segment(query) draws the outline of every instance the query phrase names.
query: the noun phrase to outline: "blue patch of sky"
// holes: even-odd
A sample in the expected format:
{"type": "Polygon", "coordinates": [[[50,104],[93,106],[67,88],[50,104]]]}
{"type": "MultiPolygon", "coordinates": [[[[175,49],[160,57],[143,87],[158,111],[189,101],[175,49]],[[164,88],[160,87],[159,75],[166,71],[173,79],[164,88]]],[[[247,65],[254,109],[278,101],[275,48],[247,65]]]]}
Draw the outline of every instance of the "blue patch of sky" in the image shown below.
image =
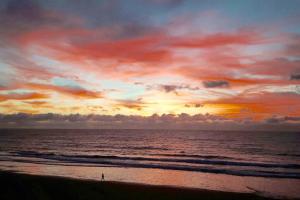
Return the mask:
{"type": "Polygon", "coordinates": [[[8,85],[15,76],[15,73],[14,69],[10,66],[4,63],[0,62],[0,72],[1,76],[0,81],[0,86],[4,86],[8,85]]]}
{"type": "Polygon", "coordinates": [[[145,93],[145,89],[144,86],[140,85],[135,85],[131,83],[121,82],[123,81],[106,80],[102,80],[101,83],[102,88],[108,90],[113,90],[117,88],[118,91],[116,92],[108,92],[107,96],[108,96],[113,99],[134,100],[138,98],[143,94],[145,93]]]}
{"type": "Polygon", "coordinates": [[[0,93],[5,94],[28,94],[36,92],[34,90],[26,89],[13,89],[15,90],[4,91],[0,92],[0,93]]]}
{"type": "Polygon", "coordinates": [[[53,79],[51,80],[54,85],[61,86],[66,86],[76,88],[81,88],[80,83],[79,85],[76,81],[64,78],[58,77],[53,77],[55,78],[51,78],[53,79]]]}
{"type": "Polygon", "coordinates": [[[57,71],[58,70],[62,67],[59,66],[67,67],[67,64],[60,62],[54,59],[47,58],[47,57],[35,54],[34,53],[31,57],[32,60],[41,67],[43,67],[49,70],[57,71]]]}
{"type": "MultiPolygon", "coordinates": [[[[212,21],[208,16],[207,18],[203,17],[196,19],[190,19],[193,21],[198,21],[198,23],[206,28],[211,29],[214,27],[213,23],[217,24],[221,30],[218,31],[226,30],[230,30],[250,26],[262,25],[279,22],[277,21],[291,20],[293,17],[297,19],[300,14],[300,1],[294,0],[287,1],[277,0],[263,0],[265,1],[257,0],[233,0],[229,1],[211,0],[206,0],[202,1],[196,0],[185,1],[184,4],[168,13],[169,18],[176,17],[186,14],[194,15],[192,14],[198,14],[208,12],[215,12],[220,14],[220,17],[224,16],[229,18],[233,22],[229,22],[226,27],[224,27],[216,21],[212,21]]],[[[299,32],[299,26],[290,26],[284,31],[299,32]]],[[[220,18],[219,20],[221,21],[224,19],[220,18]]]]}
{"type": "Polygon", "coordinates": [[[250,0],[246,1],[235,0],[231,1],[211,1],[211,8],[217,9],[218,11],[231,18],[236,20],[236,26],[249,26],[262,25],[279,21],[283,20],[287,18],[299,16],[300,12],[300,1],[294,0],[287,1],[277,0],[263,0],[265,1],[257,0],[250,0]]]}
{"type": "MultiPolygon", "coordinates": [[[[111,26],[127,24],[138,24],[142,26],[139,28],[149,28],[149,32],[152,25],[163,26],[170,20],[185,14],[193,14],[211,11],[215,11],[220,12],[223,16],[227,16],[235,22],[227,27],[229,29],[262,24],[266,24],[282,20],[287,17],[295,17],[299,16],[300,10],[300,0],[294,0],[285,1],[281,0],[229,0],[225,1],[217,0],[196,0],[180,1],[180,0],[160,2],[142,0],[110,1],[91,0],[89,1],[79,0],[75,2],[68,0],[64,0],[60,1],[42,1],[42,3],[45,7],[71,14],[73,16],[79,16],[83,21],[83,26],[95,27],[102,26],[111,26]]],[[[209,20],[205,19],[195,19],[203,22],[201,24],[209,26],[213,26],[209,20]]],[[[289,27],[295,31],[299,32],[299,28],[289,27]]],[[[129,31],[129,34],[134,34],[129,31]]],[[[216,20],[214,23],[218,23],[216,20]]]]}

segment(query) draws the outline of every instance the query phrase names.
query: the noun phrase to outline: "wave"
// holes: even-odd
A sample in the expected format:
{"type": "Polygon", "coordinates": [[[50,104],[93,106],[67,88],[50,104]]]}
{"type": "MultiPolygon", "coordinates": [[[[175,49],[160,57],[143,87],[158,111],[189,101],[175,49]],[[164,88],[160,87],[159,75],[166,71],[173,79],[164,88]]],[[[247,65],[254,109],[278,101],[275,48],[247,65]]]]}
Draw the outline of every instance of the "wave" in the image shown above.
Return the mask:
{"type": "Polygon", "coordinates": [[[118,147],[122,149],[126,149],[141,150],[161,150],[165,151],[170,149],[166,148],[156,147],[150,146],[143,146],[139,147],[118,147]]]}
{"type": "MultiPolygon", "coordinates": [[[[6,160],[18,162],[26,162],[53,165],[72,165],[79,166],[77,165],[92,166],[100,166],[107,165],[115,167],[124,167],[147,168],[167,169],[174,170],[179,170],[210,173],[244,176],[264,177],[275,178],[289,178],[300,179],[300,173],[295,171],[300,169],[300,164],[284,164],[241,162],[223,160],[205,159],[181,159],[173,158],[137,157],[121,156],[99,155],[67,155],[51,153],[43,153],[32,151],[18,151],[16,152],[11,152],[10,156],[0,156],[0,160],[6,160]],[[288,172],[287,169],[293,170],[288,172]],[[36,158],[42,159],[38,161],[36,158]],[[275,167],[278,170],[274,170],[275,167]]],[[[198,158],[197,154],[194,158],[198,158]]],[[[199,158],[203,158],[200,154],[199,158]]]]}
{"type": "MultiPolygon", "coordinates": [[[[135,146],[137,147],[129,146],[119,146],[118,149],[122,149],[137,150],[157,150],[166,151],[170,149],[167,148],[160,147],[148,146],[135,146]]],[[[98,145],[95,147],[99,148],[112,149],[116,149],[113,146],[109,145],[98,145]]]]}
{"type": "MultiPolygon", "coordinates": [[[[121,167],[144,168],[163,169],[172,170],[191,171],[196,172],[213,173],[218,174],[222,174],[242,176],[262,177],[271,178],[287,178],[300,179],[300,173],[290,172],[274,172],[270,171],[250,170],[238,170],[224,169],[220,168],[216,169],[205,167],[186,166],[161,164],[157,164],[151,163],[153,164],[133,163],[126,163],[107,161],[101,161],[93,162],[87,161],[85,162],[81,160],[80,162],[72,160],[64,161],[67,163],[51,162],[46,161],[26,160],[26,161],[15,158],[8,161],[22,162],[40,164],[54,165],[67,166],[80,166],[84,164],[85,167],[121,167]]],[[[7,159],[0,159],[2,161],[7,161],[7,159]]]]}
{"type": "Polygon", "coordinates": [[[109,160],[142,161],[146,161],[169,162],[181,163],[194,164],[217,165],[236,166],[253,167],[272,168],[277,168],[296,169],[300,169],[300,164],[288,163],[290,164],[269,163],[247,162],[241,162],[225,160],[207,159],[183,159],[160,157],[161,158],[149,157],[137,157],[121,156],[99,155],[69,155],[49,153],[42,153],[31,151],[20,151],[15,153],[17,155],[26,157],[31,156],[39,158],[60,160],[63,161],[64,159],[75,160],[80,160],[84,159],[88,161],[94,162],[100,160],[109,160]]]}
{"type": "Polygon", "coordinates": [[[236,158],[225,156],[209,155],[204,155],[188,154],[150,154],[148,155],[159,156],[174,157],[178,157],[195,158],[212,159],[229,159],[236,160],[236,158]]]}
{"type": "Polygon", "coordinates": [[[275,155],[284,156],[296,157],[300,157],[300,154],[286,153],[280,153],[282,154],[277,154],[275,155]]]}

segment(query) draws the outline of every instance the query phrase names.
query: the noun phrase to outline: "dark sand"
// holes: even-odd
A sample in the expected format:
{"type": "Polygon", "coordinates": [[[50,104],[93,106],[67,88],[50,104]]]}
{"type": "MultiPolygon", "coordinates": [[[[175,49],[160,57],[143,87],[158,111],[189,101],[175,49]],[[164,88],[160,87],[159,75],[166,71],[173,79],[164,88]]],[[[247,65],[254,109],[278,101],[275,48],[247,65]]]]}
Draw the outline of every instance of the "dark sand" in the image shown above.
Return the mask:
{"type": "Polygon", "coordinates": [[[173,200],[176,199],[181,200],[188,199],[215,200],[219,199],[226,200],[256,200],[269,199],[252,194],[238,193],[205,190],[160,186],[154,186],[138,184],[125,183],[104,181],[105,182],[55,177],[19,174],[10,172],[6,172],[0,171],[0,177],[1,186],[0,193],[0,200],[9,200],[20,199],[25,200],[46,199],[44,200],[53,199],[114,199],[121,200],[126,199],[135,200],[143,199],[147,200],[154,199],[152,200],[167,199],[173,200]]]}

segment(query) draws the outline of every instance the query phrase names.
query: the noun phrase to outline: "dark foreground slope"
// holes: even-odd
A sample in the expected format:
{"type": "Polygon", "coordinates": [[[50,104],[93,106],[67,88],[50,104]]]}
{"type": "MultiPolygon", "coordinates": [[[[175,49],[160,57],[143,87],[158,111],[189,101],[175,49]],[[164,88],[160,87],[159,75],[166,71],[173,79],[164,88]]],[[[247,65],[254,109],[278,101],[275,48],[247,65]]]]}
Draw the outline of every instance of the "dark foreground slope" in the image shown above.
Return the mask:
{"type": "Polygon", "coordinates": [[[141,199],[150,200],[169,199],[171,200],[178,199],[182,200],[187,199],[218,200],[216,199],[229,200],[251,200],[261,200],[267,198],[260,197],[254,194],[248,194],[224,192],[204,190],[180,188],[161,186],[154,186],[113,182],[101,182],[55,177],[44,176],[28,175],[6,172],[0,172],[0,181],[1,185],[0,190],[0,200],[11,200],[18,199],[27,200],[43,199],[47,200],[54,199],[116,199],[141,199]]]}

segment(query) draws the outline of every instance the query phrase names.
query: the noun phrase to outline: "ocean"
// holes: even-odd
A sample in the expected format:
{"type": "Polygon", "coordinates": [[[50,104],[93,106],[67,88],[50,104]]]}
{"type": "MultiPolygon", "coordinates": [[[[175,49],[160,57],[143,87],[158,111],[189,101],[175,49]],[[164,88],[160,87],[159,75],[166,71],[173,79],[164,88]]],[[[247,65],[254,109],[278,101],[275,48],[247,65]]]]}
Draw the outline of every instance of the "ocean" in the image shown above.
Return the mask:
{"type": "Polygon", "coordinates": [[[188,187],[195,187],[209,189],[260,193],[263,195],[293,197],[300,197],[300,132],[218,131],[165,130],[87,130],[75,129],[55,130],[17,129],[11,130],[0,130],[0,169],[18,171],[27,173],[66,176],[78,178],[98,179],[100,172],[104,172],[109,180],[120,181],[137,182],[149,184],[161,184],[188,187]]]}

